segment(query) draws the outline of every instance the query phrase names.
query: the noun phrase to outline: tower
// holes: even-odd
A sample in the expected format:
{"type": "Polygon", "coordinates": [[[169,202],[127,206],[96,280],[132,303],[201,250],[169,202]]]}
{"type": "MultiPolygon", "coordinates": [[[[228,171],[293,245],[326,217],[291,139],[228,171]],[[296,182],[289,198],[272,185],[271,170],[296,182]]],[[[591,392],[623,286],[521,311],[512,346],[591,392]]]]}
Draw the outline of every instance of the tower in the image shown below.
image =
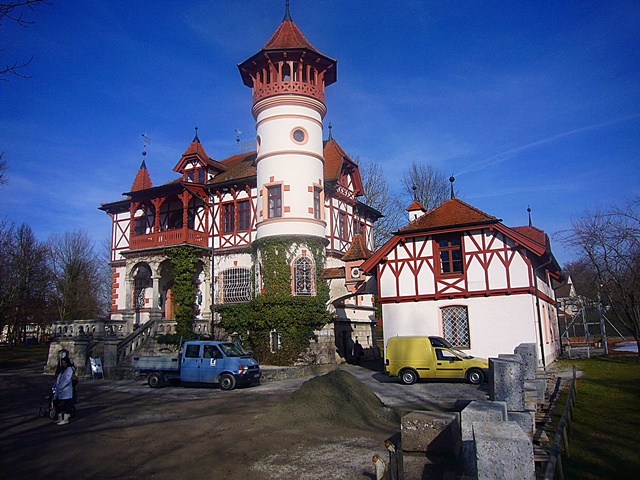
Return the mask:
{"type": "Polygon", "coordinates": [[[336,81],[336,61],[322,54],[311,45],[291,19],[287,3],[286,14],[281,24],[263,48],[249,59],[238,65],[244,84],[253,90],[253,105],[252,112],[256,122],[256,160],[258,197],[256,216],[257,240],[272,236],[309,236],[325,239],[323,153],[322,122],[326,113],[325,96],[325,87],[336,81]]]}

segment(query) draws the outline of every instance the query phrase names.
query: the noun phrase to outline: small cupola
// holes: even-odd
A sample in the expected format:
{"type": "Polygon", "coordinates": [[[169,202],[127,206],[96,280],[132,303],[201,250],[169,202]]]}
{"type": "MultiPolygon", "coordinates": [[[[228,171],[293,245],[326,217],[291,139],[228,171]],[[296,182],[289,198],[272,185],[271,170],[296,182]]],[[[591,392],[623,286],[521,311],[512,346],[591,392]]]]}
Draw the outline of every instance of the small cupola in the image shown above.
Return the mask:
{"type": "Polygon", "coordinates": [[[415,220],[425,214],[427,210],[416,200],[414,200],[411,205],[409,205],[406,209],[409,213],[409,221],[411,222],[415,220]]]}

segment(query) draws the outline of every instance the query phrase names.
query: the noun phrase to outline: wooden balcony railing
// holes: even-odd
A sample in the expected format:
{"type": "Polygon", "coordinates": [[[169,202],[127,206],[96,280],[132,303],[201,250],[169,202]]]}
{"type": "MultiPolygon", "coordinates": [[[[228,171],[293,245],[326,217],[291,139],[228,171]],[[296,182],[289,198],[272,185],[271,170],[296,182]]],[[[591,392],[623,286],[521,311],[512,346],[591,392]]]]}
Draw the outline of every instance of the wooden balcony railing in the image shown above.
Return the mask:
{"type": "Polygon", "coordinates": [[[184,243],[197,246],[208,247],[208,235],[204,232],[197,231],[192,229],[183,228],[181,229],[171,230],[140,235],[133,235],[130,242],[130,249],[133,250],[163,246],[177,245],[184,243]]]}

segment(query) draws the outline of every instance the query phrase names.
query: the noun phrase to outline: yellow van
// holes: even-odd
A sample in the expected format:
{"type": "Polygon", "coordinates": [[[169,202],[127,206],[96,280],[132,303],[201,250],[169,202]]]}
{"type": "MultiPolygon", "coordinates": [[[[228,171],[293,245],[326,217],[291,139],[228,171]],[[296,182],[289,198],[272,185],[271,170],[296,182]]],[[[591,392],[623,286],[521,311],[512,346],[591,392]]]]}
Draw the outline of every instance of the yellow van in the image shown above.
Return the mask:
{"type": "Polygon", "coordinates": [[[414,383],[420,378],[425,379],[429,378],[464,379],[473,384],[480,384],[485,380],[488,370],[488,363],[487,359],[472,357],[458,350],[442,337],[432,336],[408,336],[389,338],[385,352],[386,371],[392,376],[398,376],[403,384],[409,385],[414,383]]]}

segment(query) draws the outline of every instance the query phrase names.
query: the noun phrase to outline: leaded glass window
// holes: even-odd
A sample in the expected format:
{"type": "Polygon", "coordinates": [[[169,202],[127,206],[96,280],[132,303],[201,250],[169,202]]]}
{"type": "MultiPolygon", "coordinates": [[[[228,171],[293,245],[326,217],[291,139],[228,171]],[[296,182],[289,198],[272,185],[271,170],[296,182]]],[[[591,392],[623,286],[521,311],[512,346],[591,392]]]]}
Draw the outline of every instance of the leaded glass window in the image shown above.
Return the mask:
{"type": "Polygon", "coordinates": [[[313,280],[313,265],[310,259],[305,256],[303,256],[296,259],[294,263],[294,294],[297,296],[308,296],[315,295],[315,286],[313,280]]]}
{"type": "Polygon", "coordinates": [[[467,307],[456,306],[442,308],[443,334],[444,338],[455,347],[459,347],[470,348],[470,333],[467,307]]]}

